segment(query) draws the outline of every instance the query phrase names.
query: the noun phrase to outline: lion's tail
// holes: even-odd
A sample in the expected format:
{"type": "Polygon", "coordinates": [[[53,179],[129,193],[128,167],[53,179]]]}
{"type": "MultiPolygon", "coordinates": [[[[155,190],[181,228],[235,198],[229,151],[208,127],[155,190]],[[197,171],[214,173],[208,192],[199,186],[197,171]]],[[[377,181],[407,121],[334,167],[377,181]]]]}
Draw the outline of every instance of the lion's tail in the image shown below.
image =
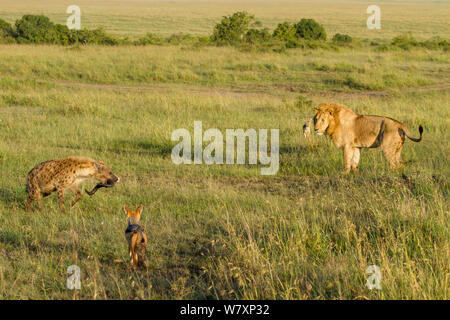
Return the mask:
{"type": "Polygon", "coordinates": [[[411,134],[405,125],[404,127],[403,127],[398,130],[402,131],[400,133],[401,135],[405,135],[411,140],[415,142],[420,142],[422,140],[423,128],[420,124],[419,126],[419,130],[420,136],[419,138],[415,138],[411,136],[411,134]]]}

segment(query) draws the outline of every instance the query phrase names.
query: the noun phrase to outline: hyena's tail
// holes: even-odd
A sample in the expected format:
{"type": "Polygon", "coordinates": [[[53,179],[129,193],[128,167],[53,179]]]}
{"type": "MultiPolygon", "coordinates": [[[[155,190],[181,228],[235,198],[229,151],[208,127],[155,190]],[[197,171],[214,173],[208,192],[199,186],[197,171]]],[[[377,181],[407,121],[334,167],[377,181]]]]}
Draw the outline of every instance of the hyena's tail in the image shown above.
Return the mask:
{"type": "Polygon", "coordinates": [[[31,171],[30,171],[27,176],[26,188],[27,194],[30,194],[31,192],[31,187],[33,184],[33,180],[32,182],[33,177],[32,176],[31,171]]]}
{"type": "Polygon", "coordinates": [[[415,138],[411,136],[411,134],[406,126],[403,127],[399,129],[400,133],[402,136],[405,135],[411,140],[415,142],[420,142],[422,140],[423,128],[420,124],[419,127],[419,134],[420,134],[419,138],[415,138]]]}

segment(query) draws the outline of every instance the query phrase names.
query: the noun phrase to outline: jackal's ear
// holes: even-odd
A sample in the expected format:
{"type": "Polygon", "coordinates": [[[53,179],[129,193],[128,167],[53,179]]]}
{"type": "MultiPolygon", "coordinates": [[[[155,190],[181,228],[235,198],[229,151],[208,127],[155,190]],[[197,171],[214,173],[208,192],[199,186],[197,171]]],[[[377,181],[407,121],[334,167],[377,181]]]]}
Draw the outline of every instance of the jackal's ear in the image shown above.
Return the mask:
{"type": "Polygon", "coordinates": [[[126,205],[123,206],[124,211],[127,215],[127,217],[130,217],[132,213],[132,211],[128,209],[126,205]]]}
{"type": "Polygon", "coordinates": [[[136,211],[135,214],[136,216],[140,216],[142,212],[143,208],[143,205],[140,205],[136,211]]]}

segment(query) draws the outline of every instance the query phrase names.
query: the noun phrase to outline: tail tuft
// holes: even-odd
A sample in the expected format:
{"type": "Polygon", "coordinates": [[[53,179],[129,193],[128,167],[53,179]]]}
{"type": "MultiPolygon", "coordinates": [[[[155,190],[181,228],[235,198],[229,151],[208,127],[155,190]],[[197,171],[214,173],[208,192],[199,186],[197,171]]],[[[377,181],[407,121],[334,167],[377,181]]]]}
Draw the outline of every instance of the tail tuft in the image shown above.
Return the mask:
{"type": "Polygon", "coordinates": [[[415,142],[420,142],[422,139],[423,128],[420,124],[419,126],[419,131],[420,135],[419,138],[416,138],[412,137],[408,129],[407,129],[405,125],[403,128],[399,128],[399,132],[401,136],[404,134],[411,140],[415,142]],[[400,133],[401,130],[404,133],[400,133]]]}

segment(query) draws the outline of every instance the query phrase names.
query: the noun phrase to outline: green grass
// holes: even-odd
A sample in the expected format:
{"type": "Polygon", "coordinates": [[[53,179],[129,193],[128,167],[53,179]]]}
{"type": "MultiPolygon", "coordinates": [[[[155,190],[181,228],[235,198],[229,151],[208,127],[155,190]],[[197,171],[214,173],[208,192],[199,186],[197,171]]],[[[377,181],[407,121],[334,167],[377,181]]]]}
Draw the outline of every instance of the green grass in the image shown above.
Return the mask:
{"type": "MultiPolygon", "coordinates": [[[[290,50],[285,53],[242,52],[232,48],[193,48],[188,46],[108,47],[93,46],[70,48],[54,46],[0,45],[0,299],[353,299],[448,299],[449,247],[449,157],[450,125],[449,56],[445,52],[425,50],[374,52],[370,48],[331,50],[290,50]],[[419,143],[407,141],[403,150],[404,170],[400,172],[389,170],[379,149],[362,151],[359,174],[343,175],[342,153],[324,137],[314,136],[310,145],[301,136],[303,121],[312,116],[312,108],[297,102],[300,95],[316,104],[326,101],[342,103],[361,113],[385,115],[403,121],[417,137],[419,123],[424,126],[424,140],[419,143]],[[192,132],[194,120],[203,120],[203,128],[280,128],[280,168],[276,176],[261,176],[259,166],[239,165],[174,165],[170,159],[172,130],[185,128],[192,132]],[[105,161],[122,180],[113,189],[101,189],[92,197],[85,195],[68,213],[59,213],[56,195],[43,199],[43,211],[27,212],[24,207],[26,174],[38,162],[73,155],[86,156],[105,161]],[[135,273],[128,270],[123,203],[132,208],[144,204],[142,223],[149,236],[148,268],[135,273]],[[365,269],[374,263],[382,269],[381,290],[367,290],[365,269]],[[66,289],[67,267],[74,264],[81,268],[82,290],[74,292],[66,289]]],[[[217,16],[229,14],[218,6],[214,11],[217,16]]],[[[253,12],[258,15],[259,6],[252,4],[253,12]]],[[[347,25],[335,29],[347,33],[347,25]]]]}

